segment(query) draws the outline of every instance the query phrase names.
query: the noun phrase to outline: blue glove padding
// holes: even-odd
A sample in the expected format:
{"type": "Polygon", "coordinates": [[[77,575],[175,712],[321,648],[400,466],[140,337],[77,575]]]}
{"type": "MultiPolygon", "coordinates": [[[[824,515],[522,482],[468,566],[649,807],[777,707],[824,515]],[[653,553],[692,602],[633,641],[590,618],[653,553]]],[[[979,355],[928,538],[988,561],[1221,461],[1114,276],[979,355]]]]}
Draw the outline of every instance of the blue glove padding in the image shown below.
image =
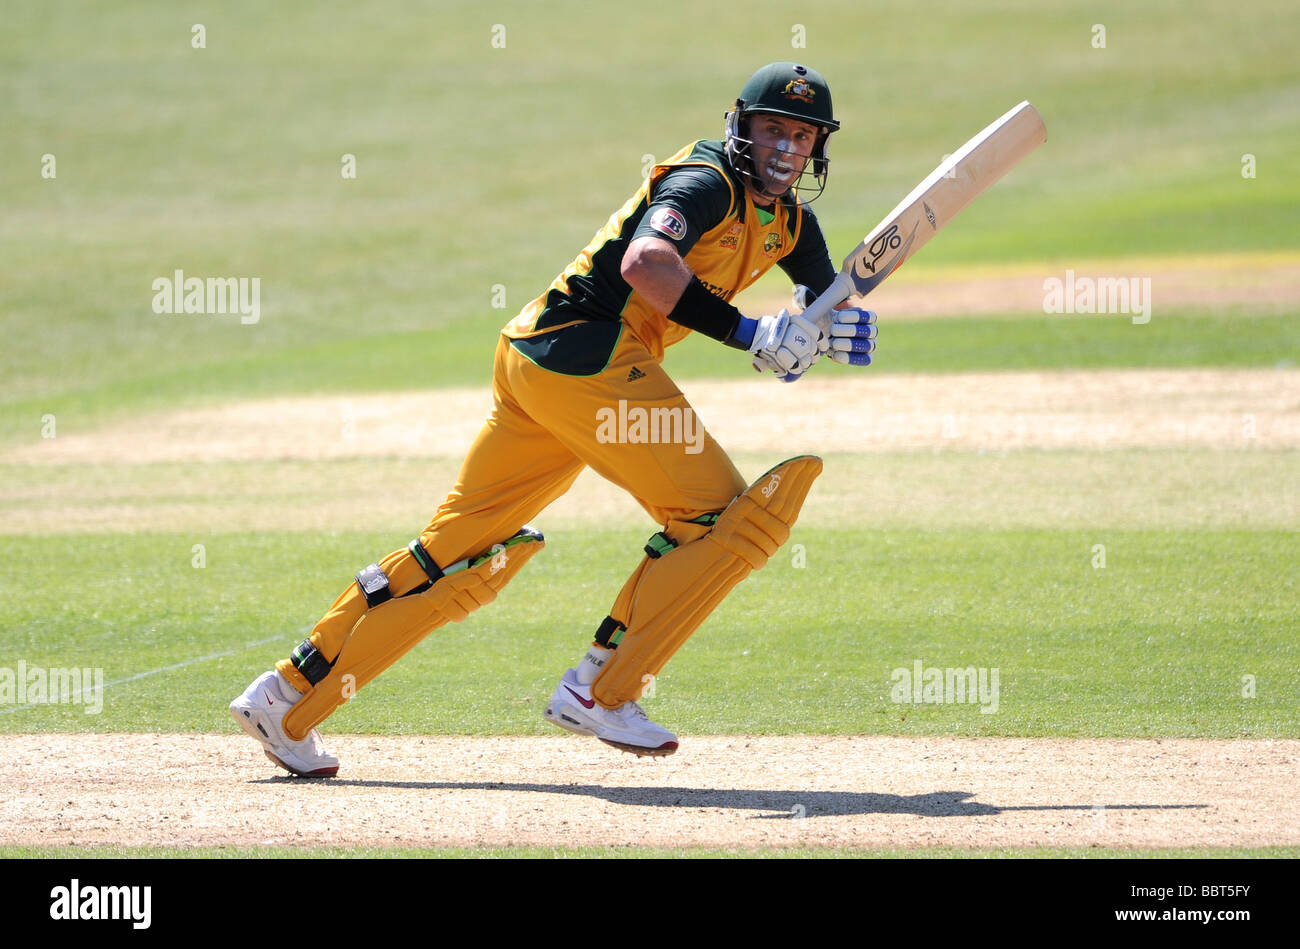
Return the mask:
{"type": "Polygon", "coordinates": [[[832,335],[852,336],[854,327],[874,326],[877,317],[874,311],[855,308],[847,308],[832,311],[832,335]]]}
{"type": "Polygon", "coordinates": [[[751,347],[758,324],[758,320],[741,315],[736,328],[732,334],[732,339],[740,344],[740,348],[747,350],[751,347]]]}
{"type": "Polygon", "coordinates": [[[875,311],[847,308],[832,312],[833,321],[830,330],[830,357],[835,361],[842,364],[861,366],[870,365],[877,332],[875,311]]]}

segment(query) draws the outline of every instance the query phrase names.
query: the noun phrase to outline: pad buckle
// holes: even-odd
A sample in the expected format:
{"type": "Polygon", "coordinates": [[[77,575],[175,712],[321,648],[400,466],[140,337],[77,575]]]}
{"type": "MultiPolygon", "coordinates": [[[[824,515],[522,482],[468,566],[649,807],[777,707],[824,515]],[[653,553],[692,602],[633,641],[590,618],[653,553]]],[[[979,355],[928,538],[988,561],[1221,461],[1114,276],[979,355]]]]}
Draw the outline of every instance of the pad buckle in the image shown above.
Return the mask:
{"type": "Polygon", "coordinates": [[[662,532],[657,532],[650,539],[644,548],[645,553],[652,559],[657,559],[676,548],[678,544],[662,532]]]}
{"type": "Polygon", "coordinates": [[[389,580],[387,576],[377,563],[373,563],[356,575],[356,581],[366,600],[368,608],[373,608],[393,598],[389,585],[389,580]]]}

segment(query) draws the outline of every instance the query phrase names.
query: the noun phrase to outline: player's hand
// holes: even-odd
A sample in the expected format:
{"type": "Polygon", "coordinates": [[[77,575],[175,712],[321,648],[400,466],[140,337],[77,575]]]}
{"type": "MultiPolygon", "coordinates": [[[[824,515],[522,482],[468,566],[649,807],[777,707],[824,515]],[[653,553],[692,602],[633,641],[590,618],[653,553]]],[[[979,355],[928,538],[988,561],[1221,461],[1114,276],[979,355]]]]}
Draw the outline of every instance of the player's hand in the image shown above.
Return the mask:
{"type": "Polygon", "coordinates": [[[865,366],[871,364],[871,354],[874,350],[877,332],[875,312],[851,307],[833,310],[833,321],[830,328],[829,355],[836,362],[850,365],[865,366]]]}
{"type": "Polygon", "coordinates": [[[822,353],[828,350],[830,343],[826,336],[813,324],[783,309],[778,315],[760,317],[749,352],[755,356],[754,365],[759,370],[769,369],[781,375],[800,374],[808,369],[822,353]]]}
{"type": "Polygon", "coordinates": [[[801,314],[816,300],[817,296],[808,286],[797,284],[792,287],[792,306],[791,311],[797,314],[801,314]]]}
{"type": "MultiPolygon", "coordinates": [[[[791,314],[800,315],[817,299],[817,294],[805,285],[796,284],[792,289],[792,304],[790,310],[791,314]]],[[[782,374],[773,367],[783,382],[788,383],[794,382],[801,378],[805,370],[795,370],[782,374]]],[[[756,359],[755,364],[756,371],[763,371],[765,367],[760,365],[756,359]]],[[[820,356],[813,358],[814,365],[820,356]]],[[[826,348],[819,347],[824,354],[826,348]]]]}

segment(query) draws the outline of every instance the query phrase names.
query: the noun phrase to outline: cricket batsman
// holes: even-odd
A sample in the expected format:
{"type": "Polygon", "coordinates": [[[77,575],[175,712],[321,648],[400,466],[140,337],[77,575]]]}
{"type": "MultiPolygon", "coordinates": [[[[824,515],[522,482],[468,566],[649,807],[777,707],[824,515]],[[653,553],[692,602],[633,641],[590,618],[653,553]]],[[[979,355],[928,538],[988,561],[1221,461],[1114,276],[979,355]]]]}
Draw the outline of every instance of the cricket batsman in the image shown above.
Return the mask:
{"type": "MultiPolygon", "coordinates": [[[[794,382],[831,348],[826,333],[788,310],[751,319],[728,302],[776,264],[793,280],[802,307],[836,277],[822,233],[808,202],[826,187],[828,138],[838,127],[825,78],[805,65],[783,62],[766,65],[750,78],[726,116],[724,141],[694,141],[660,164],[560,275],[504,328],[495,353],[492,412],[473,443],[452,490],[418,538],[359,572],[303,642],[230,704],[230,713],[275,764],[301,777],[335,776],[339,760],[324,749],[316,727],[334,710],[434,630],[489,603],[544,544],[542,533],[526,526],[589,467],[632,494],[660,528],[645,546],[643,559],[618,593],[579,664],[563,674],[543,713],[555,725],[638,755],[671,755],[679,746],[675,735],[649,719],[637,702],[643,689],[738,582],[765,563],[786,540],[822,461],[806,454],[780,463],[749,486],[714,439],[611,437],[598,420],[623,406],[671,423],[692,413],[688,402],[661,365],[665,348],[695,331],[743,353],[758,368],[794,382]]],[[[829,335],[854,337],[853,363],[867,365],[874,345],[874,313],[842,307],[829,335]]]]}

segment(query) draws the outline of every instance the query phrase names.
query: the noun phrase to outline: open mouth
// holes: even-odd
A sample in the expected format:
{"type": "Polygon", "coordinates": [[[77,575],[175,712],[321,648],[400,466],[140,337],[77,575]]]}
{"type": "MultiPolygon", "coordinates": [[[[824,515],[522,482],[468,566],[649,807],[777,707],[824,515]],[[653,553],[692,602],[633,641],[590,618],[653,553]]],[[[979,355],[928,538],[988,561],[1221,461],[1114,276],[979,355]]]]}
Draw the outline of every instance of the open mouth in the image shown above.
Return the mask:
{"type": "Polygon", "coordinates": [[[774,182],[781,185],[789,185],[797,175],[797,167],[785,161],[773,160],[767,164],[766,171],[769,178],[774,182]]]}

